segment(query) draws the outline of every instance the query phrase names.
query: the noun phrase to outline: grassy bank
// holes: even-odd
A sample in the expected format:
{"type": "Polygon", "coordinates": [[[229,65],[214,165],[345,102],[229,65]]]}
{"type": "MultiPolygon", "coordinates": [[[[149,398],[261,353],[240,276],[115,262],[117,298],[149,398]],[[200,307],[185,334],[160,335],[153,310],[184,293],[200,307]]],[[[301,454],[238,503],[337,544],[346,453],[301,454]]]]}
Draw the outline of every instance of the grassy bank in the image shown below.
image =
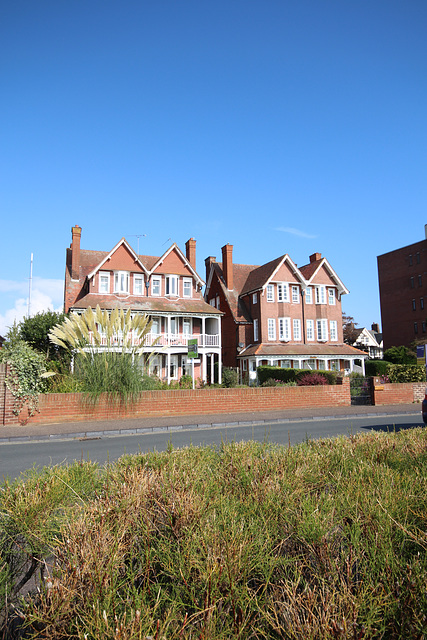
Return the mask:
{"type": "Polygon", "coordinates": [[[12,628],[11,615],[18,610],[27,637],[96,639],[227,638],[345,639],[380,638],[422,639],[427,627],[427,430],[417,429],[391,434],[375,433],[336,440],[312,441],[290,448],[254,443],[229,443],[217,448],[194,448],[121,458],[118,463],[101,469],[89,462],[28,473],[24,481],[4,484],[0,492],[1,529],[0,604],[8,613],[1,623],[12,628]],[[17,594],[32,571],[40,590],[22,600],[17,594]]]}

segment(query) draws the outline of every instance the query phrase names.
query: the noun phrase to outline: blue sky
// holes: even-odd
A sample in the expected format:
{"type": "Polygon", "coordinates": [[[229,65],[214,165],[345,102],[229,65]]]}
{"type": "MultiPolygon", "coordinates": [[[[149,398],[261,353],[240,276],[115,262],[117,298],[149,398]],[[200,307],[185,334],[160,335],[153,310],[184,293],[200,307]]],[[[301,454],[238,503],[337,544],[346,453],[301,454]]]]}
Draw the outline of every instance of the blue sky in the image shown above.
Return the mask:
{"type": "Polygon", "coordinates": [[[197,239],[197,269],[204,279],[204,259],[211,254],[221,260],[221,247],[228,242],[234,245],[234,262],[261,264],[286,253],[301,267],[316,250],[326,256],[351,293],[343,298],[343,309],[363,327],[380,321],[376,255],[423,239],[427,198],[426,168],[427,12],[426,0],[261,0],[122,0],[14,0],[7,0],[0,5],[0,216],[0,333],[27,312],[30,258],[33,252],[32,312],[62,306],[66,247],[70,245],[72,225],[82,226],[82,248],[109,251],[123,235],[141,253],[160,256],[174,240],[184,251],[187,238],[197,239]]]}

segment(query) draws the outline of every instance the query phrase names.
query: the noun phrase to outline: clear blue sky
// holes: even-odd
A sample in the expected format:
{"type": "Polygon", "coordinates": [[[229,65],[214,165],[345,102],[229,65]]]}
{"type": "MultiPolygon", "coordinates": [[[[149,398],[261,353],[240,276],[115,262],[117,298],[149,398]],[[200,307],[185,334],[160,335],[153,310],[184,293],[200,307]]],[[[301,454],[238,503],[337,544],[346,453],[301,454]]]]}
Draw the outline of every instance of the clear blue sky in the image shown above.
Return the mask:
{"type": "Polygon", "coordinates": [[[71,225],[82,225],[82,248],[109,250],[124,236],[137,249],[137,235],[141,253],[160,255],[175,240],[184,251],[187,238],[196,237],[198,271],[204,279],[204,258],[211,254],[221,260],[221,247],[228,242],[234,245],[234,262],[261,264],[287,252],[301,266],[315,250],[326,256],[351,293],[343,299],[343,309],[363,327],[380,321],[376,255],[423,239],[427,220],[426,141],[427,85],[427,2],[423,0],[155,0],[67,0],[9,0],[0,5],[0,89],[1,93],[0,178],[1,243],[0,260],[0,334],[27,310],[30,255],[34,253],[32,311],[62,307],[66,247],[71,243],[71,225]]]}

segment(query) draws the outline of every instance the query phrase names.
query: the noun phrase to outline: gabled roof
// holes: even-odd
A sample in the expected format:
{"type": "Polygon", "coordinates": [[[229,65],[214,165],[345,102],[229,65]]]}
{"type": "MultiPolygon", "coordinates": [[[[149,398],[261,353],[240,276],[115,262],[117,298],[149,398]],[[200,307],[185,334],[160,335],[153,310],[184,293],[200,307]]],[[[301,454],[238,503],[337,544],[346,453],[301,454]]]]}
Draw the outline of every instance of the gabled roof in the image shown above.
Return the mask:
{"type": "Polygon", "coordinates": [[[115,246],[88,275],[89,280],[90,279],[95,276],[95,275],[113,255],[119,248],[119,247],[124,246],[129,252],[136,262],[148,276],[148,273],[146,268],[139,259],[137,255],[132,248],[127,242],[124,236],[115,246]]]}
{"type": "Polygon", "coordinates": [[[173,243],[163,255],[157,259],[157,260],[150,268],[150,275],[160,266],[171,252],[175,250],[179,256],[201,286],[205,283],[204,282],[197,273],[191,264],[186,257],[182,252],[176,243],[173,243]]]}
{"type": "Polygon", "coordinates": [[[312,284],[315,277],[322,267],[326,269],[334,282],[337,286],[340,294],[346,294],[350,292],[345,286],[332,267],[326,258],[322,258],[318,260],[314,260],[308,264],[303,266],[299,269],[302,274],[308,285],[312,284]]]}

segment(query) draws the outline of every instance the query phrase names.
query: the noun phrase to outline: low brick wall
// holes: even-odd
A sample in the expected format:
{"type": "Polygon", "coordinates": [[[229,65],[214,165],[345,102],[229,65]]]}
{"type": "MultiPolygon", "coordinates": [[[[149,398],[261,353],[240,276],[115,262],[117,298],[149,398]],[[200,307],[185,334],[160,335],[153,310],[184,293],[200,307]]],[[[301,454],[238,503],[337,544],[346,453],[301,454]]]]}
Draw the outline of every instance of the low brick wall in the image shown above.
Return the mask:
{"type": "Polygon", "coordinates": [[[373,393],[374,397],[373,405],[405,404],[408,404],[416,402],[420,402],[424,399],[426,384],[427,383],[420,382],[416,383],[400,383],[374,384],[374,389],[373,393]]]}
{"type": "Polygon", "coordinates": [[[300,407],[350,406],[351,402],[348,379],[344,379],[343,384],[334,386],[251,388],[218,388],[195,390],[146,391],[139,394],[137,401],[126,404],[109,400],[107,396],[101,396],[95,403],[88,400],[81,394],[45,394],[40,396],[39,412],[30,417],[23,411],[19,417],[10,415],[10,407],[5,424],[22,424],[27,422],[44,424],[66,422],[90,421],[144,417],[231,413],[238,412],[276,410],[300,407]]]}

